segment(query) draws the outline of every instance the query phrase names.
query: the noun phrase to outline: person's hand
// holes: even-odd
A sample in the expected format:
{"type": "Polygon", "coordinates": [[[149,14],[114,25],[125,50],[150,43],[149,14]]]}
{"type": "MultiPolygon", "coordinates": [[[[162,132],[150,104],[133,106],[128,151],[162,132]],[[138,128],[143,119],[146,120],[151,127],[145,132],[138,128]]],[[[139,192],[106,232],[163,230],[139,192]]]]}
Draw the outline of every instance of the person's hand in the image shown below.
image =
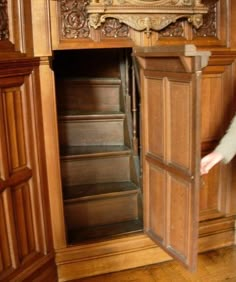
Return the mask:
{"type": "Polygon", "coordinates": [[[219,153],[214,151],[205,156],[201,159],[200,167],[200,171],[201,175],[206,174],[207,174],[212,167],[218,163],[223,159],[223,156],[219,153]]]}

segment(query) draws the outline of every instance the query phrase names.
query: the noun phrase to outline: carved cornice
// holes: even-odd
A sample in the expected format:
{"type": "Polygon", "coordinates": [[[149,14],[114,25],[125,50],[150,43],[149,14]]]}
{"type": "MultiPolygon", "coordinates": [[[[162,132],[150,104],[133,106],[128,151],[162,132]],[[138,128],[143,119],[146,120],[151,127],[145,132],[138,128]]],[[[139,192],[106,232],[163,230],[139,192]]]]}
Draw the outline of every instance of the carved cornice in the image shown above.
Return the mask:
{"type": "Polygon", "coordinates": [[[175,22],[181,18],[187,18],[190,23],[192,23],[195,28],[199,28],[203,22],[202,15],[207,13],[208,10],[206,6],[202,4],[200,0],[92,0],[87,7],[87,12],[89,15],[89,26],[96,29],[108,18],[114,18],[138,31],[145,31],[149,35],[152,30],[158,31],[175,22]]]}
{"type": "Polygon", "coordinates": [[[7,40],[9,37],[9,31],[8,22],[7,5],[7,0],[0,0],[0,40],[7,40]]]}

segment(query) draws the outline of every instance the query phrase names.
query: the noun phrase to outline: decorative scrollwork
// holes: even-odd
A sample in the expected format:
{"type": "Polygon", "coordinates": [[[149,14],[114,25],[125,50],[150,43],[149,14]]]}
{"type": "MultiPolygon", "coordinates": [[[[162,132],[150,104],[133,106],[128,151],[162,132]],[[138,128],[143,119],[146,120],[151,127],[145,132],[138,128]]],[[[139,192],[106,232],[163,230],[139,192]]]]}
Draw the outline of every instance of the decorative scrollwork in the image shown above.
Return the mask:
{"type": "Polygon", "coordinates": [[[207,7],[202,4],[200,0],[129,0],[91,0],[90,4],[87,7],[87,11],[89,15],[89,26],[96,29],[104,23],[107,18],[114,18],[136,30],[143,31],[149,36],[152,30],[159,31],[172,23],[175,23],[178,19],[185,18],[197,29],[203,24],[202,15],[207,13],[207,7]]]}
{"type": "Polygon", "coordinates": [[[85,38],[89,37],[90,31],[88,24],[88,19],[86,9],[87,4],[88,6],[88,1],[86,0],[61,0],[60,4],[61,12],[62,37],[71,39],[73,38],[85,38]]]}
{"type": "Polygon", "coordinates": [[[129,27],[126,25],[120,22],[119,20],[115,19],[107,19],[103,25],[101,29],[102,33],[105,37],[119,38],[124,37],[128,37],[129,33],[129,27]]]}
{"type": "Polygon", "coordinates": [[[7,40],[9,37],[9,31],[8,22],[7,5],[7,0],[0,0],[0,40],[7,40]]]}
{"type": "Polygon", "coordinates": [[[196,15],[192,16],[184,15],[148,15],[150,14],[142,15],[132,15],[110,14],[105,14],[101,16],[98,14],[92,14],[89,21],[91,26],[95,28],[99,27],[103,23],[104,23],[107,18],[115,18],[119,20],[121,22],[126,24],[136,30],[141,31],[145,31],[148,37],[150,34],[152,29],[157,31],[161,30],[170,24],[181,18],[188,18],[188,20],[197,26],[201,25],[202,15],[196,15]]]}

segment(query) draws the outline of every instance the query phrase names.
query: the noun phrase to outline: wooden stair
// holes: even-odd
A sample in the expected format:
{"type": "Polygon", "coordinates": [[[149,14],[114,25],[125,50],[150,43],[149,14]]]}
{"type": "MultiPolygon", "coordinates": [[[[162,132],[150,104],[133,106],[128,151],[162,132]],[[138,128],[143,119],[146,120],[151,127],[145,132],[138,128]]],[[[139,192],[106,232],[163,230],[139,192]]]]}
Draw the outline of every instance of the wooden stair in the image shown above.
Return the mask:
{"type": "Polygon", "coordinates": [[[138,175],[133,154],[131,139],[129,135],[129,127],[131,122],[127,113],[123,91],[121,75],[116,77],[82,77],[65,76],[57,79],[58,122],[61,160],[61,170],[63,189],[65,221],[67,232],[68,243],[73,244],[89,240],[99,240],[104,238],[123,235],[142,230],[141,194],[139,186],[138,175]]]}

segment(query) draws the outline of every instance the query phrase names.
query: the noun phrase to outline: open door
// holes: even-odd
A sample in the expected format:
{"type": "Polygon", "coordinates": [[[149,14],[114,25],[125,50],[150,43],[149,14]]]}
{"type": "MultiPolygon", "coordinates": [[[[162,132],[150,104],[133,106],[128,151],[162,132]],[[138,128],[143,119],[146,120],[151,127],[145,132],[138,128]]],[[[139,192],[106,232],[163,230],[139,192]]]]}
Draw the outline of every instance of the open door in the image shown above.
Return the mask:
{"type": "Polygon", "coordinates": [[[199,207],[199,186],[200,138],[200,102],[201,70],[208,63],[209,52],[197,52],[194,45],[185,45],[183,46],[168,46],[145,48],[135,48],[134,53],[140,65],[141,97],[142,154],[143,170],[144,222],[144,230],[154,241],[191,270],[196,269],[197,257],[197,250],[199,207]]]}

